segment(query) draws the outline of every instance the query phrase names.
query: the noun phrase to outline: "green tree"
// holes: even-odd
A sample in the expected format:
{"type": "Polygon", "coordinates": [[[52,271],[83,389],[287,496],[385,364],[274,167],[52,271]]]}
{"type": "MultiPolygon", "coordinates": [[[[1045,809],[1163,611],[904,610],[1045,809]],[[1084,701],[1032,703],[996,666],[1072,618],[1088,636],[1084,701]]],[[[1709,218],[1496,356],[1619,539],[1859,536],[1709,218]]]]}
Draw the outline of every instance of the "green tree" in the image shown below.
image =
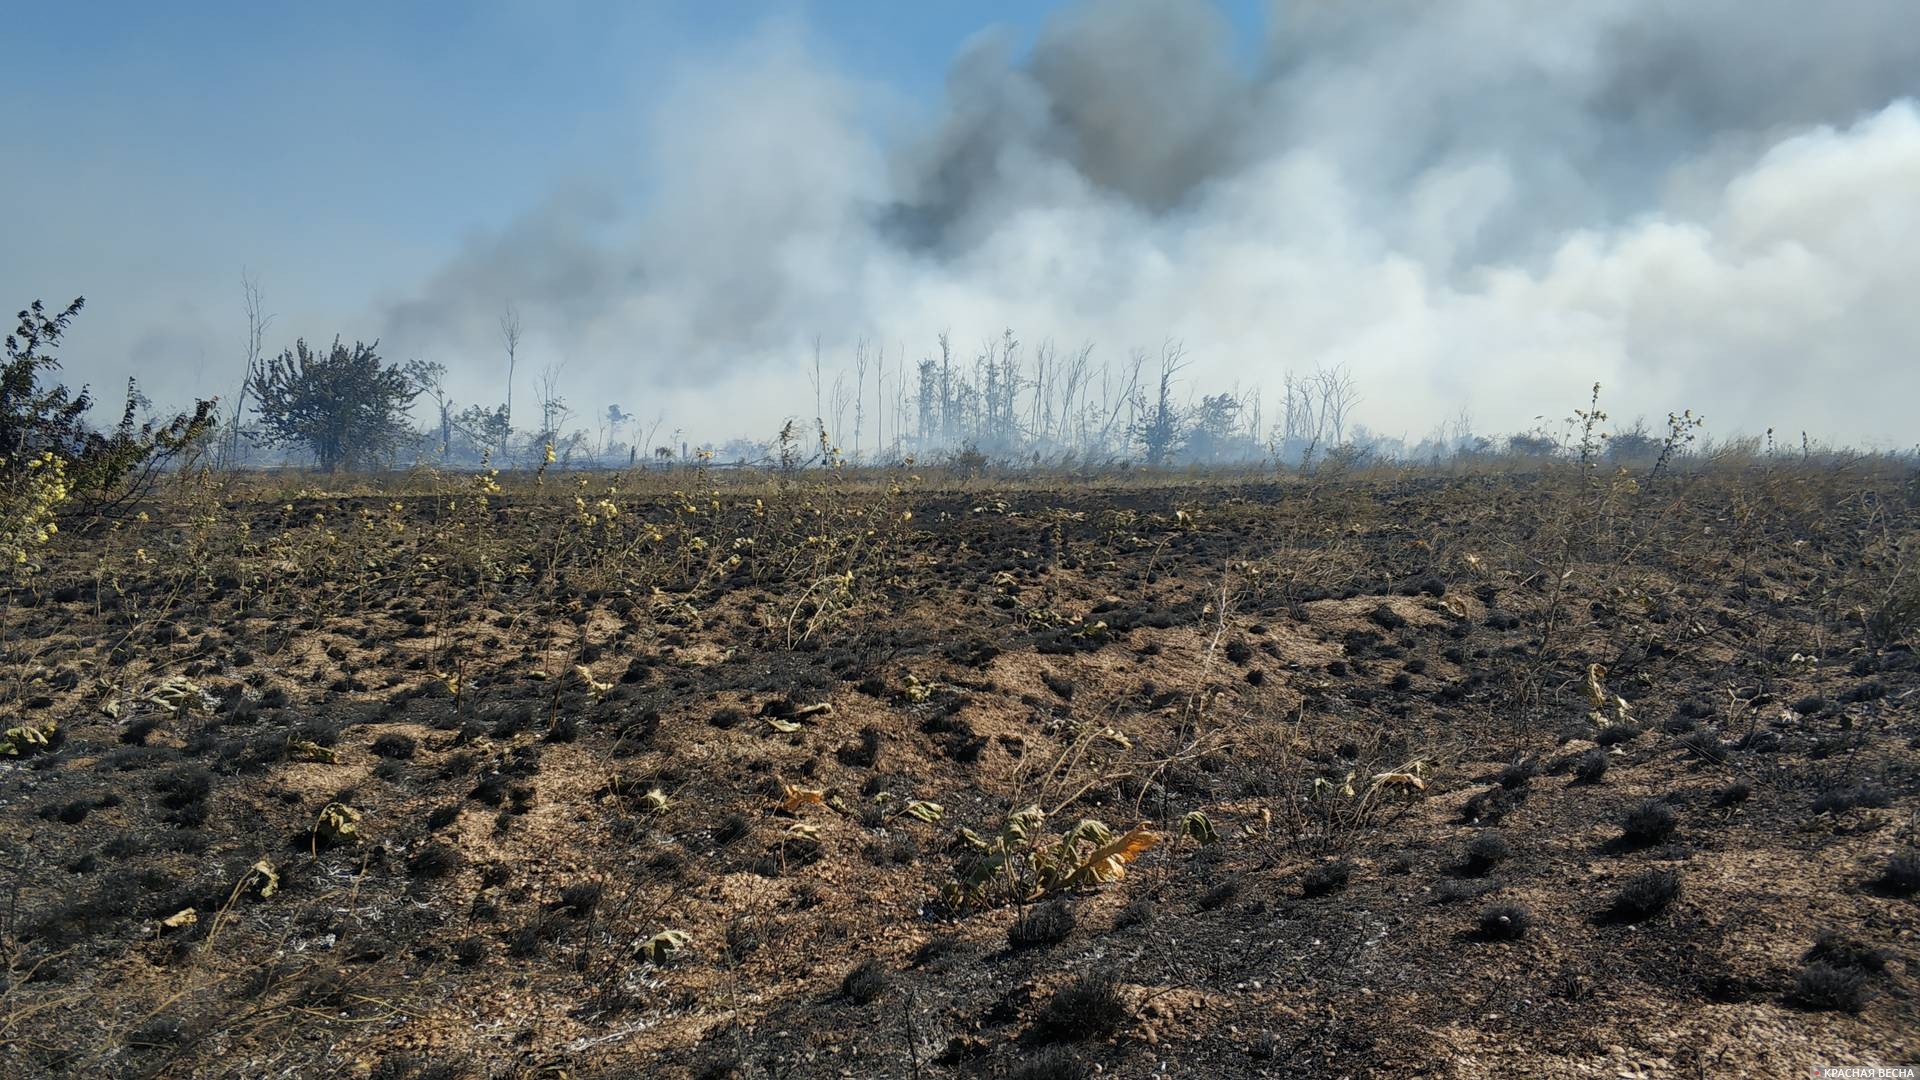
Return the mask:
{"type": "Polygon", "coordinates": [[[86,302],[81,298],[51,316],[39,300],[18,313],[18,328],[4,339],[4,360],[0,364],[0,485],[12,481],[31,462],[48,454],[59,458],[68,496],[65,512],[103,513],[145,494],[160,473],[216,426],[215,399],[198,401],[192,414],[181,413],[169,419],[138,421],[136,415],[150,404],[129,378],[125,406],[117,425],[104,431],[92,429],[84,420],[94,401],[87,387],[75,392],[53,378],[61,366],[53,351],[86,302]]]}
{"type": "Polygon", "coordinates": [[[356,343],[349,349],[337,337],[329,350],[316,353],[301,338],[293,348],[255,366],[248,383],[261,428],[260,439],[269,446],[306,447],[324,472],[371,464],[391,456],[407,431],[407,410],[421,388],[399,365],[383,365],[375,344],[356,343]]]}

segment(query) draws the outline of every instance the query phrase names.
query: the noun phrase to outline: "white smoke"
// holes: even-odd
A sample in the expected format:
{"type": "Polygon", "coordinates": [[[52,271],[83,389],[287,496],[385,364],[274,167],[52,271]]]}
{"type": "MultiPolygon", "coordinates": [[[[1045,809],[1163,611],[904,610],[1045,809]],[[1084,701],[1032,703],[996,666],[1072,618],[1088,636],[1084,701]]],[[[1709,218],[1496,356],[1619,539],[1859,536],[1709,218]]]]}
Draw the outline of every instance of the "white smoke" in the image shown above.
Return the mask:
{"type": "Polygon", "coordinates": [[[1516,7],[1508,2],[1276,4],[1266,55],[1249,71],[1220,15],[1205,3],[1086,3],[1057,18],[1024,56],[1004,35],[986,34],[961,48],[937,113],[929,118],[827,61],[790,25],[767,29],[729,56],[692,63],[640,130],[646,171],[597,195],[567,192],[385,307],[387,351],[447,359],[464,400],[499,400],[496,314],[511,299],[530,328],[526,355],[566,361],[565,382],[576,404],[615,402],[703,437],[769,433],[783,416],[812,413],[807,380],[816,339],[829,367],[846,364],[861,339],[911,368],[948,328],[964,350],[1010,326],[1026,341],[1095,342],[1097,361],[1176,338],[1193,358],[1187,389],[1276,388],[1284,371],[1348,364],[1366,398],[1358,413],[1373,429],[1416,437],[1465,406],[1484,430],[1516,430],[1579,405],[1596,380],[1615,416],[1696,408],[1719,430],[1805,429],[1846,442],[1911,444],[1920,434],[1919,308],[1896,292],[1920,277],[1920,43],[1920,11],[1898,0],[1824,7],[1783,0],[1516,7]]]}

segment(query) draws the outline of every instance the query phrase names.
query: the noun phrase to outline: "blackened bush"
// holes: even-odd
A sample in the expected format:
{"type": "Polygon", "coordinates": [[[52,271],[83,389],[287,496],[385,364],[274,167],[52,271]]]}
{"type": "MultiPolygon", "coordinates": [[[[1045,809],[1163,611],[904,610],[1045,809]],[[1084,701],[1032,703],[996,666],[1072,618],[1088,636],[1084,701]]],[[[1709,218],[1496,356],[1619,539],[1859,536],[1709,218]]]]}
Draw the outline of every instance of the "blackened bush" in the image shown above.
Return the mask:
{"type": "Polygon", "coordinates": [[[1482,940],[1493,941],[1517,940],[1524,936],[1530,927],[1532,920],[1530,911],[1521,905],[1510,903],[1502,903],[1488,906],[1480,912],[1478,919],[1478,935],[1482,940]]]}
{"type": "Polygon", "coordinates": [[[1114,930],[1121,930],[1150,923],[1154,914],[1153,900],[1148,896],[1142,895],[1130,901],[1115,917],[1114,930]]]}
{"type": "Polygon", "coordinates": [[[1051,1046],[1021,1062],[1008,1074],[1008,1080],[1086,1080],[1093,1075],[1088,1066],[1076,1058],[1064,1046],[1051,1046]]]}
{"type": "Polygon", "coordinates": [[[1573,775],[1578,782],[1590,784],[1597,783],[1604,777],[1610,768],[1611,756],[1605,749],[1594,748],[1580,755],[1573,764],[1573,775]]]}
{"type": "Polygon", "coordinates": [[[920,856],[919,845],[913,837],[904,833],[892,833],[883,839],[872,842],[865,846],[863,853],[869,862],[877,866],[904,866],[913,864],[920,856]]]}
{"type": "Polygon", "coordinates": [[[1505,766],[1497,776],[1495,781],[1499,786],[1510,790],[1525,787],[1539,772],[1538,760],[1528,759],[1505,766]]]}
{"type": "Polygon", "coordinates": [[[469,793],[468,797],[489,806],[499,806],[505,801],[510,781],[507,777],[498,773],[492,773],[482,778],[469,793]]]}
{"type": "Polygon", "coordinates": [[[126,1035],[124,1041],[129,1048],[137,1050],[155,1050],[179,1045],[186,1037],[185,1025],[178,1018],[156,1017],[143,1024],[126,1035]]]}
{"type": "Polygon", "coordinates": [[[1871,973],[1882,973],[1891,955],[1885,951],[1875,948],[1837,932],[1828,932],[1820,937],[1802,958],[1805,963],[1822,963],[1832,967],[1871,973]]]}
{"type": "Polygon", "coordinates": [[[1633,741],[1643,733],[1640,728],[1627,724],[1613,724],[1602,728],[1595,737],[1596,744],[1601,747],[1608,747],[1633,741]]]}
{"type": "Polygon", "coordinates": [[[1468,876],[1482,876],[1495,866],[1511,857],[1513,848],[1505,838],[1496,833],[1483,833],[1469,843],[1461,863],[1461,871],[1468,876]]]}
{"type": "Polygon", "coordinates": [[[1087,973],[1056,991],[1041,1008],[1035,1018],[1035,1029],[1042,1037],[1059,1041],[1082,1041],[1106,1036],[1117,1030],[1127,1018],[1128,1013],[1114,977],[1104,973],[1087,973]]]}
{"type": "Polygon", "coordinates": [[[1885,790],[1872,785],[1860,785],[1852,787],[1830,790],[1818,795],[1812,805],[1813,812],[1837,815],[1856,808],[1884,808],[1890,805],[1891,799],[1885,790]]]}
{"type": "Polygon", "coordinates": [[[1746,801],[1751,797],[1752,791],[1751,785],[1745,781],[1737,781],[1722,788],[1715,794],[1714,805],[1723,808],[1729,808],[1740,804],[1746,801]]]}
{"type": "Polygon", "coordinates": [[[508,931],[505,941],[509,956],[519,959],[531,958],[537,956],[548,937],[539,925],[531,924],[508,931]]]}
{"type": "Polygon", "coordinates": [[[375,739],[371,747],[373,753],[384,758],[399,759],[411,759],[417,751],[417,741],[404,733],[386,733],[375,739]]]}
{"type": "Polygon", "coordinates": [[[583,918],[591,914],[600,903],[604,892],[603,885],[598,882],[581,882],[562,887],[558,904],[570,915],[577,918],[583,918]]]}
{"type": "Polygon", "coordinates": [[[461,939],[454,944],[453,951],[456,961],[466,967],[477,963],[485,957],[487,950],[486,940],[478,935],[472,935],[461,939]]]}
{"type": "Polygon", "coordinates": [[[442,878],[457,869],[461,860],[458,852],[447,844],[429,843],[421,848],[407,859],[406,865],[409,875],[418,878],[442,878]]]}
{"type": "Polygon", "coordinates": [[[723,819],[713,832],[713,840],[716,847],[725,848],[748,837],[752,831],[752,824],[744,814],[734,813],[723,819]]]}
{"type": "Polygon", "coordinates": [[[941,934],[930,938],[916,949],[911,958],[911,966],[920,967],[933,962],[953,953],[960,946],[960,939],[954,935],[941,934]]]}
{"type": "Polygon", "coordinates": [[[1390,605],[1383,602],[1371,610],[1368,614],[1368,619],[1377,625],[1385,629],[1392,630],[1403,628],[1407,625],[1407,620],[1396,611],[1390,605]]]}
{"type": "Polygon", "coordinates": [[[1526,802],[1528,787],[1508,788],[1496,785],[1472,796],[1462,805],[1462,817],[1466,822],[1490,825],[1498,824],[1510,811],[1526,802]]]}
{"type": "Polygon", "coordinates": [[[204,824],[208,813],[208,800],[212,790],[214,778],[212,773],[204,768],[188,766],[170,770],[155,781],[154,790],[159,794],[162,807],[168,811],[163,820],[183,827],[196,828],[204,824]]]}
{"type": "Polygon", "coordinates": [[[1920,892],[1920,852],[1907,852],[1892,856],[1882,873],[1872,884],[1876,891],[1893,896],[1912,896],[1920,892]]]}
{"type": "Polygon", "coordinates": [[[453,803],[438,807],[429,813],[426,823],[430,830],[438,830],[450,825],[457,820],[463,810],[459,803],[453,803]]]}
{"type": "Polygon", "coordinates": [[[872,768],[877,764],[883,738],[882,733],[872,725],[861,729],[859,743],[842,747],[837,754],[838,759],[847,766],[858,768],[872,768]]]}
{"type": "Polygon", "coordinates": [[[1319,865],[1307,871],[1302,880],[1303,894],[1308,897],[1326,896],[1344,889],[1349,883],[1353,868],[1351,863],[1341,860],[1319,865]]]}
{"type": "Polygon", "coordinates": [[[1617,893],[1606,914],[1611,921],[1635,923],[1651,918],[1667,908],[1680,894],[1679,876],[1671,870],[1654,870],[1642,873],[1628,880],[1617,893]]]}
{"type": "Polygon", "coordinates": [[[1861,1011],[1874,994],[1865,975],[1857,970],[1836,967],[1816,961],[1810,964],[1799,974],[1790,997],[1792,1003],[1804,1009],[1856,1013],[1861,1011]]]}
{"type": "Polygon", "coordinates": [[[1065,939],[1074,929],[1076,921],[1072,912],[1062,900],[1024,909],[1009,927],[1008,942],[1013,949],[1022,949],[1055,944],[1065,939]]]}
{"type": "Polygon", "coordinates": [[[1622,843],[1631,846],[1647,846],[1658,843],[1670,837],[1677,827],[1677,817],[1672,808],[1661,800],[1650,800],[1637,807],[1627,815],[1622,824],[1622,843]]]}
{"type": "Polygon", "coordinates": [[[1717,733],[1709,729],[1701,728],[1690,733],[1680,740],[1681,747],[1689,754],[1715,763],[1725,758],[1725,749],[1717,733]]]}
{"type": "Polygon", "coordinates": [[[864,1005],[872,1003],[884,995],[891,983],[891,975],[877,959],[870,958],[845,974],[841,986],[841,996],[857,1004],[864,1005]]]}
{"type": "Polygon", "coordinates": [[[1216,910],[1232,902],[1240,894],[1242,882],[1238,876],[1231,876],[1223,879],[1208,889],[1198,901],[1199,910],[1210,911],[1216,910]]]}
{"type": "Polygon", "coordinates": [[[733,728],[745,721],[746,717],[743,711],[734,707],[723,707],[709,716],[708,722],[711,726],[724,730],[733,728]]]}

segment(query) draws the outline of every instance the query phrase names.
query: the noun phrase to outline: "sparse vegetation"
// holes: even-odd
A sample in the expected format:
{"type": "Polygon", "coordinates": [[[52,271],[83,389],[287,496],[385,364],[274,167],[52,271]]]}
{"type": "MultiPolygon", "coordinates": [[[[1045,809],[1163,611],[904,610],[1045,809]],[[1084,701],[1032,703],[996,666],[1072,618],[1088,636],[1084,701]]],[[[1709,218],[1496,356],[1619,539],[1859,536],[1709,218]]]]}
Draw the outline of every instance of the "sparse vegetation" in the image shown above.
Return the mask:
{"type": "MultiPolygon", "coordinates": [[[[1736,501],[1767,526],[1742,549],[1758,573],[1837,575],[1856,533],[1821,527],[1853,480],[1797,470],[1791,486],[1701,467],[1683,498],[1641,518],[1628,497],[1594,520],[1646,540],[1623,569],[1578,544],[1548,651],[1528,527],[1591,492],[1577,474],[1404,478],[1360,468],[1314,478],[1310,504],[1288,478],[1089,475],[1075,487],[1036,474],[962,480],[937,468],[720,473],[695,463],[669,473],[421,475],[384,480],[230,478],[220,499],[182,475],[112,528],[51,533],[10,610],[7,764],[32,795],[8,804],[18,913],[0,927],[14,1039],[105,1074],[166,1058],[173,1075],[223,1075],[215,1045],[307,1062],[304,1035],[403,1074],[411,1033],[454,995],[503,995],[609,1067],[761,1063],[823,1033],[902,1076],[938,1057],[986,1075],[1073,1075],[1127,1064],[1148,1035],[1179,1048],[1183,1029],[1241,1048],[1257,1033],[1249,949],[1293,955],[1288,996],[1340,1006],[1343,1025],[1377,1035],[1399,1021],[1362,994],[1369,948],[1423,995],[1492,992],[1551,925],[1553,955],[1589,963],[1578,995],[1545,997],[1627,1045],[1637,999],[1636,964],[1675,968],[1675,985],[1712,985],[1675,870],[1698,843],[1755,850],[1732,867],[1687,860],[1705,908],[1789,865],[1869,905],[1901,904],[1916,891],[1912,854],[1895,852],[1910,723],[1896,706],[1920,674],[1899,650],[1865,654],[1860,671],[1787,659],[1815,623],[1835,642],[1865,627],[1837,605],[1757,599],[1725,619],[1680,610],[1713,602],[1708,532],[1736,501]],[[1591,654],[1617,648],[1602,715],[1539,720],[1555,686],[1586,688],[1591,654]],[[680,1043],[640,1016],[702,1007],[753,1018],[680,1043]],[[1711,753],[1683,752],[1652,716],[1670,691],[1711,753]],[[1497,507],[1437,551],[1402,542],[1482,506],[1497,507]],[[1164,951],[1178,958],[1179,984],[1130,966],[1164,951]],[[1471,966],[1435,961],[1462,939],[1489,943],[1471,966]],[[936,1033],[939,1015],[979,1016],[980,1032],[936,1033]],[[1579,884],[1619,866],[1617,897],[1579,884]],[[1373,912],[1398,920],[1373,945],[1373,912]]],[[[1791,977],[1737,997],[1878,1015],[1881,972],[1832,943],[1791,977]]],[[[1386,1042],[1327,1042],[1315,1028],[1261,1043],[1277,1060],[1300,1038],[1356,1076],[1384,1068],[1386,1042]]],[[[1753,899],[1771,918],[1867,932],[1863,910],[1753,899]]],[[[512,1034],[467,1033],[461,1061],[512,1052],[512,1034]]]]}

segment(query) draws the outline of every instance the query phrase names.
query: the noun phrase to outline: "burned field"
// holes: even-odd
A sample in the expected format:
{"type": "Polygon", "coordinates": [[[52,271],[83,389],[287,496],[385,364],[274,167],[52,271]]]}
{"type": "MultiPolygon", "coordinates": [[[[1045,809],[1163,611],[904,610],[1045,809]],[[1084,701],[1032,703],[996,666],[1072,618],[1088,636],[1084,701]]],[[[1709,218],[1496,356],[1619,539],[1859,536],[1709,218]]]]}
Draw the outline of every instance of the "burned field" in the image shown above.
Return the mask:
{"type": "Polygon", "coordinates": [[[1865,464],[1734,464],[1652,476],[1589,472],[969,480],[931,474],[415,477],[340,492],[185,478],[134,517],[66,529],[7,599],[0,841],[7,882],[0,1072],[10,1076],[799,1077],[1790,1075],[1816,1063],[1903,1062],[1920,1054],[1913,965],[1920,868],[1920,673],[1914,475],[1865,464]]]}

